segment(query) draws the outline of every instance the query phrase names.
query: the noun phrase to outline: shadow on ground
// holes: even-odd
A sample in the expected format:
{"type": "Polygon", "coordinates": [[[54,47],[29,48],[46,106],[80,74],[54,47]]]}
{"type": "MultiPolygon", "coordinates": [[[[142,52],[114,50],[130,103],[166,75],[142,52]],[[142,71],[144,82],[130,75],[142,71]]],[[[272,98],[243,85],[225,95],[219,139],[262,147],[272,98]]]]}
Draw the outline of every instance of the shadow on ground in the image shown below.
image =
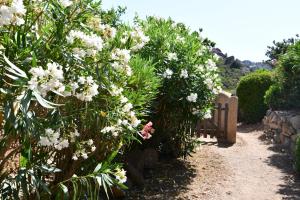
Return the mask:
{"type": "Polygon", "coordinates": [[[156,199],[175,199],[179,194],[184,193],[187,189],[187,187],[191,182],[196,175],[196,170],[194,165],[187,161],[179,160],[173,159],[175,160],[169,160],[161,161],[155,169],[151,170],[146,170],[144,175],[145,179],[145,183],[144,187],[140,186],[141,187],[133,187],[128,191],[125,200],[134,200],[143,199],[147,200],[156,199]]]}
{"type": "Polygon", "coordinates": [[[289,151],[286,147],[286,146],[279,144],[275,144],[273,138],[267,134],[271,134],[269,132],[265,132],[264,134],[259,137],[259,139],[265,143],[265,144],[270,146],[267,148],[275,153],[267,159],[269,160],[264,161],[269,165],[277,168],[283,172],[284,176],[283,178],[284,184],[279,185],[280,189],[279,188],[278,193],[284,196],[283,200],[299,200],[300,198],[300,178],[299,174],[297,174],[293,168],[293,164],[294,162],[290,152],[289,151]]]}
{"type": "Polygon", "coordinates": [[[261,123],[253,124],[247,124],[239,123],[237,127],[237,131],[240,133],[251,133],[255,131],[262,131],[263,129],[263,125],[261,123]]]}

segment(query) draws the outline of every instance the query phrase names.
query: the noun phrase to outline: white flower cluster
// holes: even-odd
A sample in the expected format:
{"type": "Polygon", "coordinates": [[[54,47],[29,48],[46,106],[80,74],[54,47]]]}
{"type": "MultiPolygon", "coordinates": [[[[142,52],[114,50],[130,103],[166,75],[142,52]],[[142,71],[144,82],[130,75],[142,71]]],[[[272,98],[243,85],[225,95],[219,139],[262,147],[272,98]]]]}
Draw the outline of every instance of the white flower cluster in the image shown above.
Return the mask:
{"type": "Polygon", "coordinates": [[[182,69],[180,74],[180,78],[184,78],[185,79],[189,77],[188,72],[186,69],[182,69]]]}
{"type": "Polygon", "coordinates": [[[124,49],[120,49],[116,48],[112,53],[111,57],[115,62],[112,63],[112,67],[116,70],[120,72],[126,72],[124,73],[128,76],[131,76],[132,74],[132,70],[128,63],[129,63],[131,57],[130,52],[130,50],[124,49]]]}
{"type": "Polygon", "coordinates": [[[33,68],[28,71],[32,74],[32,78],[28,81],[29,87],[29,89],[38,91],[42,96],[46,96],[49,91],[55,92],[56,93],[61,94],[65,91],[65,87],[63,83],[61,82],[64,80],[62,67],[58,64],[53,62],[54,63],[48,63],[47,65],[47,69],[45,70],[41,67],[37,67],[33,68]]]}
{"type": "Polygon", "coordinates": [[[201,112],[200,108],[198,107],[194,108],[192,108],[192,114],[195,115],[199,115],[201,112]]]}
{"type": "Polygon", "coordinates": [[[115,49],[112,53],[111,58],[114,60],[116,60],[122,63],[127,64],[128,64],[128,61],[129,63],[131,57],[130,52],[130,50],[124,49],[117,49],[119,48],[115,49]]]}
{"type": "Polygon", "coordinates": [[[13,0],[10,7],[5,5],[1,5],[0,8],[0,28],[1,26],[10,25],[15,25],[19,26],[25,23],[24,19],[21,17],[24,16],[26,14],[26,10],[22,0],[13,0]]]}
{"type": "Polygon", "coordinates": [[[101,31],[102,30],[104,38],[114,38],[116,36],[117,32],[116,28],[109,26],[111,25],[105,24],[106,25],[102,24],[100,26],[101,31]]]}
{"type": "Polygon", "coordinates": [[[135,28],[130,34],[130,36],[134,42],[135,45],[131,48],[131,50],[136,51],[142,49],[145,45],[147,43],[150,41],[150,38],[144,34],[143,29],[142,31],[141,27],[135,27],[135,28]]]}
{"type": "Polygon", "coordinates": [[[206,67],[209,71],[214,72],[216,72],[218,68],[217,68],[216,64],[212,59],[208,59],[206,63],[206,67]]]}
{"type": "Polygon", "coordinates": [[[192,102],[196,102],[198,97],[198,94],[196,93],[191,93],[190,95],[186,97],[187,101],[192,102]]]}
{"type": "Polygon", "coordinates": [[[106,134],[107,133],[113,133],[111,134],[115,137],[117,137],[122,130],[120,127],[116,126],[106,126],[108,127],[104,127],[101,131],[101,132],[106,134]]]}
{"type": "Polygon", "coordinates": [[[55,131],[49,128],[45,130],[45,136],[40,136],[40,140],[39,140],[38,144],[42,146],[53,147],[57,149],[57,150],[61,150],[69,147],[69,141],[66,139],[59,139],[60,135],[59,132],[55,132],[55,131]]]}
{"type": "Polygon", "coordinates": [[[174,61],[178,60],[177,54],[175,53],[171,53],[173,52],[167,54],[167,58],[169,61],[176,60],[174,61]]]}
{"type": "Polygon", "coordinates": [[[78,81],[71,84],[72,90],[72,94],[78,99],[82,101],[92,101],[92,98],[97,95],[98,95],[98,86],[93,79],[91,76],[85,77],[82,76],[78,78],[78,81]]]}
{"type": "Polygon", "coordinates": [[[206,65],[200,65],[196,66],[197,72],[198,70],[201,74],[204,80],[204,83],[207,85],[208,89],[213,90],[211,91],[215,94],[217,94],[221,91],[221,87],[218,84],[220,81],[219,77],[217,73],[218,68],[217,67],[215,63],[212,59],[210,59],[204,64],[206,65]]]}
{"type": "Polygon", "coordinates": [[[122,91],[123,93],[123,88],[119,88],[115,85],[113,84],[111,85],[110,94],[113,96],[117,96],[121,95],[122,91]]]}
{"type": "Polygon", "coordinates": [[[68,7],[72,5],[74,3],[72,1],[68,0],[59,0],[60,4],[64,7],[68,7]]]}
{"type": "Polygon", "coordinates": [[[162,76],[165,78],[170,79],[172,78],[173,72],[171,69],[167,68],[165,72],[164,72],[162,76]]]}
{"type": "Polygon", "coordinates": [[[133,107],[133,105],[127,101],[129,100],[124,96],[122,94],[123,89],[121,88],[117,88],[117,87],[113,85],[113,91],[109,92],[114,96],[118,96],[122,107],[119,111],[120,119],[118,119],[116,123],[112,125],[104,127],[101,131],[101,132],[106,134],[110,133],[115,137],[119,136],[119,135],[124,129],[125,128],[132,131],[132,130],[138,126],[141,122],[136,116],[134,111],[132,111],[133,107]]]}
{"type": "Polygon", "coordinates": [[[125,183],[127,181],[126,172],[124,169],[117,168],[115,173],[114,174],[116,178],[119,182],[120,183],[125,183]]]}
{"type": "Polygon", "coordinates": [[[97,52],[102,50],[104,45],[104,43],[101,37],[93,33],[89,35],[84,33],[85,32],[79,31],[71,30],[69,34],[66,38],[68,43],[72,45],[75,41],[77,39],[82,42],[82,44],[87,48],[85,49],[79,48],[75,48],[73,49],[74,55],[79,57],[82,58],[86,56],[95,56],[97,52]]]}
{"type": "Polygon", "coordinates": [[[94,145],[94,141],[91,139],[90,139],[86,141],[82,141],[78,144],[78,148],[75,152],[72,157],[73,160],[78,160],[80,156],[81,157],[84,159],[87,159],[88,158],[88,154],[89,154],[95,151],[96,150],[96,146],[94,145]]]}
{"type": "Polygon", "coordinates": [[[186,42],[185,41],[185,38],[178,35],[176,37],[176,41],[182,43],[186,42]]]}
{"type": "Polygon", "coordinates": [[[208,110],[205,111],[203,117],[205,118],[203,119],[208,119],[212,118],[211,112],[212,111],[208,109],[208,110]]]}

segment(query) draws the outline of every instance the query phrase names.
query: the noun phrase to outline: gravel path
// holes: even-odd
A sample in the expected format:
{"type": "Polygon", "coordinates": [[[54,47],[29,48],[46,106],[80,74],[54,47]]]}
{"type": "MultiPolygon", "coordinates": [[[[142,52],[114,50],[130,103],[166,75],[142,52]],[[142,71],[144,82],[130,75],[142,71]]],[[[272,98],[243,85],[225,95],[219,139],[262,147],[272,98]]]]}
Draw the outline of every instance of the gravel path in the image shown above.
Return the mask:
{"type": "Polygon", "coordinates": [[[194,155],[186,161],[177,161],[174,163],[160,163],[162,166],[152,172],[146,180],[146,184],[143,190],[130,192],[130,199],[183,199],[218,200],[261,200],[300,199],[300,181],[296,179],[292,167],[292,162],[290,158],[280,146],[275,146],[261,139],[264,135],[258,126],[244,127],[239,128],[237,136],[237,143],[232,146],[224,146],[220,145],[213,139],[207,139],[201,138],[204,142],[194,155]]]}

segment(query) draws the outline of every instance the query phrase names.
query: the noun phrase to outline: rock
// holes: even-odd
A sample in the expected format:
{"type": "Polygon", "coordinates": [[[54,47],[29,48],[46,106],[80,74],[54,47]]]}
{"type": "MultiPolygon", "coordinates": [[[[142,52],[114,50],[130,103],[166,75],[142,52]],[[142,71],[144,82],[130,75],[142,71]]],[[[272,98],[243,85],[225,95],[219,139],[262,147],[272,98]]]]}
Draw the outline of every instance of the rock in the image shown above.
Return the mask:
{"type": "Polygon", "coordinates": [[[158,160],[158,153],[155,149],[151,148],[146,148],[148,149],[145,149],[143,153],[144,163],[144,168],[148,168],[151,169],[155,168],[156,164],[157,166],[158,160]]]}
{"type": "Polygon", "coordinates": [[[300,137],[300,133],[296,134],[295,134],[291,136],[291,138],[292,142],[296,143],[298,138],[300,137]]]}
{"type": "Polygon", "coordinates": [[[287,135],[285,136],[290,136],[294,134],[295,134],[295,130],[287,123],[283,123],[282,126],[282,134],[287,135]]]}
{"type": "Polygon", "coordinates": [[[294,129],[300,129],[300,115],[296,115],[296,116],[291,117],[289,120],[290,123],[294,129]]]}

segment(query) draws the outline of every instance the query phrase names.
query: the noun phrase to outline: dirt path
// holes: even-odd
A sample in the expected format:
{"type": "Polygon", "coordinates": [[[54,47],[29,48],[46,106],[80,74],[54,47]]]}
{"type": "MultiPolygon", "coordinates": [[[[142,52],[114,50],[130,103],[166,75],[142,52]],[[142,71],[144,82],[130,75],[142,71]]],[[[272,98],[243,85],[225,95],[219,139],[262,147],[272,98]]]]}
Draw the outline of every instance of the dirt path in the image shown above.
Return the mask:
{"type": "Polygon", "coordinates": [[[268,200],[291,199],[300,199],[300,181],[295,179],[292,168],[292,163],[290,158],[283,150],[280,146],[275,146],[259,139],[263,137],[263,132],[252,126],[250,127],[241,127],[237,136],[237,143],[232,146],[221,146],[213,139],[203,139],[204,143],[193,156],[186,161],[173,161],[176,163],[160,163],[161,167],[150,173],[152,173],[147,180],[143,191],[138,191],[139,195],[129,195],[134,199],[189,199],[218,200],[268,200]]]}
{"type": "MultiPolygon", "coordinates": [[[[275,146],[262,140],[263,132],[252,126],[250,127],[241,127],[237,136],[237,144],[230,147],[221,147],[217,145],[214,140],[208,139],[204,139],[207,144],[202,145],[202,149],[208,149],[221,157],[226,172],[223,177],[215,182],[215,185],[211,185],[213,192],[208,193],[207,196],[203,195],[198,199],[211,199],[234,200],[242,199],[245,200],[268,200],[291,199],[300,199],[300,183],[294,179],[292,167],[292,162],[288,154],[279,146],[275,146]]],[[[190,192],[195,192],[198,190],[190,190],[190,192]]],[[[188,195],[186,195],[187,199],[190,199],[188,195]]],[[[192,186],[195,182],[191,184],[192,186]]]]}

